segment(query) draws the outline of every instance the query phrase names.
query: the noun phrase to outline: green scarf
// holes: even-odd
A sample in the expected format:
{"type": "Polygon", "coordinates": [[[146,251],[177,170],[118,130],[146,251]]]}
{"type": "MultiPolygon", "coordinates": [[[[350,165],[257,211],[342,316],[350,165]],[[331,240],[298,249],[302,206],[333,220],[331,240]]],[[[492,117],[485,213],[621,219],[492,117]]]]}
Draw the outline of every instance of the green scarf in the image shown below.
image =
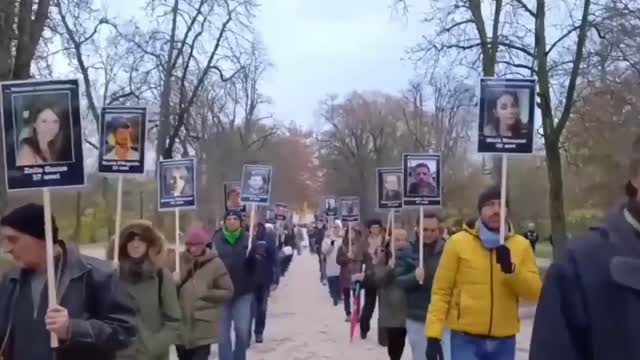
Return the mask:
{"type": "Polygon", "coordinates": [[[225,239],[230,245],[235,246],[238,242],[241,237],[242,233],[242,228],[239,228],[235,231],[230,231],[225,227],[224,226],[222,230],[225,239]]]}

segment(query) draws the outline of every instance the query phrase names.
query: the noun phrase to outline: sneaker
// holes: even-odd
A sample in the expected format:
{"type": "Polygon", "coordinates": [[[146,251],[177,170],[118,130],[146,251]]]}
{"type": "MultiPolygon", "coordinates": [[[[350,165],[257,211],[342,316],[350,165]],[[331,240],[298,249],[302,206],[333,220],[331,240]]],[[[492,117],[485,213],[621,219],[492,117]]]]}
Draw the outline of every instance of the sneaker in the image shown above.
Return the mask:
{"type": "Polygon", "coordinates": [[[351,315],[347,315],[345,321],[346,322],[351,322],[351,315]]]}
{"type": "Polygon", "coordinates": [[[361,339],[366,340],[367,336],[367,333],[366,332],[362,332],[361,330],[360,335],[361,339]]]}
{"type": "Polygon", "coordinates": [[[339,303],[337,299],[333,299],[333,304],[334,306],[338,306],[339,303]]]}
{"type": "Polygon", "coordinates": [[[264,342],[263,335],[260,335],[256,334],[255,337],[255,342],[259,344],[263,343],[264,342]]]}

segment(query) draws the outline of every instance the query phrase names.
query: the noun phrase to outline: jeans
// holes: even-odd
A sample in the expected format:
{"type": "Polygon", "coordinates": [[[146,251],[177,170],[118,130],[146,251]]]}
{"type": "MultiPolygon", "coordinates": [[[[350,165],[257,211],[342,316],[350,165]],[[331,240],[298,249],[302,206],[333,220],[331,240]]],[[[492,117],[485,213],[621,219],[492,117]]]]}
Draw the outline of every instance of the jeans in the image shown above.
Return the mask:
{"type": "Polygon", "coordinates": [[[500,339],[477,336],[471,336],[459,332],[451,331],[451,360],[515,360],[515,336],[500,339]]]}
{"type": "Polygon", "coordinates": [[[348,288],[343,288],[342,291],[344,307],[345,312],[346,316],[350,316],[351,314],[351,293],[352,289],[348,288]]]}
{"type": "MultiPolygon", "coordinates": [[[[407,335],[409,339],[410,346],[412,350],[412,359],[417,360],[424,360],[424,354],[426,353],[427,341],[425,335],[425,323],[409,319],[406,319],[406,325],[407,335]]],[[[443,352],[444,360],[451,360],[451,352],[450,333],[449,329],[445,328],[441,341],[443,352]]]]}
{"type": "Polygon", "coordinates": [[[326,259],[324,255],[322,254],[318,254],[319,260],[320,280],[323,284],[327,278],[326,271],[326,259]]]}
{"type": "Polygon", "coordinates": [[[211,348],[211,345],[205,345],[190,349],[187,349],[181,346],[176,346],[176,350],[177,354],[179,360],[208,360],[211,348]]]}
{"type": "Polygon", "coordinates": [[[251,310],[253,299],[253,294],[247,294],[239,297],[224,305],[221,312],[221,317],[219,323],[219,338],[218,351],[220,360],[246,360],[246,351],[249,344],[249,338],[251,322],[251,310]],[[235,335],[235,343],[233,347],[232,343],[231,334],[232,324],[235,335]]]}
{"type": "Polygon", "coordinates": [[[374,311],[376,306],[377,294],[377,289],[374,287],[364,287],[364,304],[360,318],[360,330],[362,335],[366,336],[370,330],[370,322],[374,311]]]}
{"type": "Polygon", "coordinates": [[[339,301],[341,296],[340,291],[340,277],[338,276],[331,276],[327,278],[329,293],[333,301],[334,305],[337,305],[339,301]]]}
{"type": "Polygon", "coordinates": [[[386,328],[387,337],[388,341],[387,350],[390,360],[401,360],[403,352],[404,351],[407,332],[405,328],[386,328]]]}
{"type": "Polygon", "coordinates": [[[266,285],[261,285],[263,286],[258,286],[254,292],[254,299],[251,310],[252,314],[252,318],[254,323],[254,335],[263,335],[266,323],[266,316],[270,292],[270,288],[266,285]]]}
{"type": "Polygon", "coordinates": [[[412,353],[412,360],[424,360],[426,352],[427,344],[427,340],[425,334],[425,323],[409,319],[406,319],[406,327],[407,335],[411,349],[412,353]]]}

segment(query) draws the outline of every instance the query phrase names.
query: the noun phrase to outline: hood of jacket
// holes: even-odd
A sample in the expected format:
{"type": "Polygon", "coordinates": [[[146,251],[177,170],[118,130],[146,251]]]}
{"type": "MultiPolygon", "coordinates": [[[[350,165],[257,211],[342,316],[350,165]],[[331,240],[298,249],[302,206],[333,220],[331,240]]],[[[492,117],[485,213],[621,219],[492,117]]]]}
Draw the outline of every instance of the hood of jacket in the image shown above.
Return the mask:
{"type": "MultiPolygon", "coordinates": [[[[122,228],[119,234],[120,239],[118,259],[120,263],[127,262],[130,258],[127,249],[128,242],[132,240],[131,234],[134,233],[139,235],[142,241],[146,243],[148,247],[147,254],[147,260],[156,267],[163,267],[165,260],[167,249],[166,241],[161,232],[154,228],[153,224],[149,221],[145,220],[136,220],[129,223],[122,228]]],[[[107,258],[113,261],[114,255],[115,238],[112,238],[107,249],[107,258]]]]}

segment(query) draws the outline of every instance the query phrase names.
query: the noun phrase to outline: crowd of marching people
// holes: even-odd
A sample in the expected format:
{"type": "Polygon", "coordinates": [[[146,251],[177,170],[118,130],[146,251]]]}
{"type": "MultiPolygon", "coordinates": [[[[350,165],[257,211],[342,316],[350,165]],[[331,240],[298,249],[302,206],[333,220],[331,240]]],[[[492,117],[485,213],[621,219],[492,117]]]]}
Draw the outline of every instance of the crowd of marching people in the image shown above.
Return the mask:
{"type": "MultiPolygon", "coordinates": [[[[389,360],[401,359],[408,341],[413,360],[514,360],[516,352],[516,335],[520,330],[519,307],[522,302],[538,303],[529,359],[607,360],[640,358],[640,350],[635,339],[640,295],[640,158],[635,155],[626,189],[627,202],[610,213],[605,223],[589,230],[570,246],[546,272],[544,289],[533,249],[538,236],[529,227],[526,236],[520,235],[509,221],[510,204],[497,187],[487,188],[477,199],[478,216],[459,227],[446,232],[442,218],[428,211],[408,227],[416,233],[400,228],[386,229],[380,219],[371,219],[365,225],[336,221],[309,231],[310,250],[318,259],[321,283],[327,287],[331,303],[336,307],[342,304],[346,322],[365,340],[379,326],[379,341],[387,347],[389,360]],[[501,215],[506,219],[505,237],[500,239],[501,215]],[[371,323],[376,305],[379,313],[377,327],[371,323]]],[[[271,224],[245,224],[241,212],[229,209],[219,230],[192,223],[184,235],[184,249],[169,250],[164,236],[149,220],[132,221],[119,230],[119,246],[110,245],[106,254],[112,263],[81,254],[73,243],[60,238],[55,220],[52,216],[56,305],[50,307],[46,273],[45,212],[41,205],[29,204],[14,209],[0,219],[3,250],[13,257],[13,266],[4,265],[0,290],[0,354],[3,360],[83,359],[102,360],[167,360],[174,345],[179,359],[209,359],[212,344],[217,344],[220,360],[245,360],[251,342],[263,343],[269,297],[308,238],[304,230],[288,226],[277,232],[271,224]],[[58,343],[54,351],[52,334],[58,343]]]]}

